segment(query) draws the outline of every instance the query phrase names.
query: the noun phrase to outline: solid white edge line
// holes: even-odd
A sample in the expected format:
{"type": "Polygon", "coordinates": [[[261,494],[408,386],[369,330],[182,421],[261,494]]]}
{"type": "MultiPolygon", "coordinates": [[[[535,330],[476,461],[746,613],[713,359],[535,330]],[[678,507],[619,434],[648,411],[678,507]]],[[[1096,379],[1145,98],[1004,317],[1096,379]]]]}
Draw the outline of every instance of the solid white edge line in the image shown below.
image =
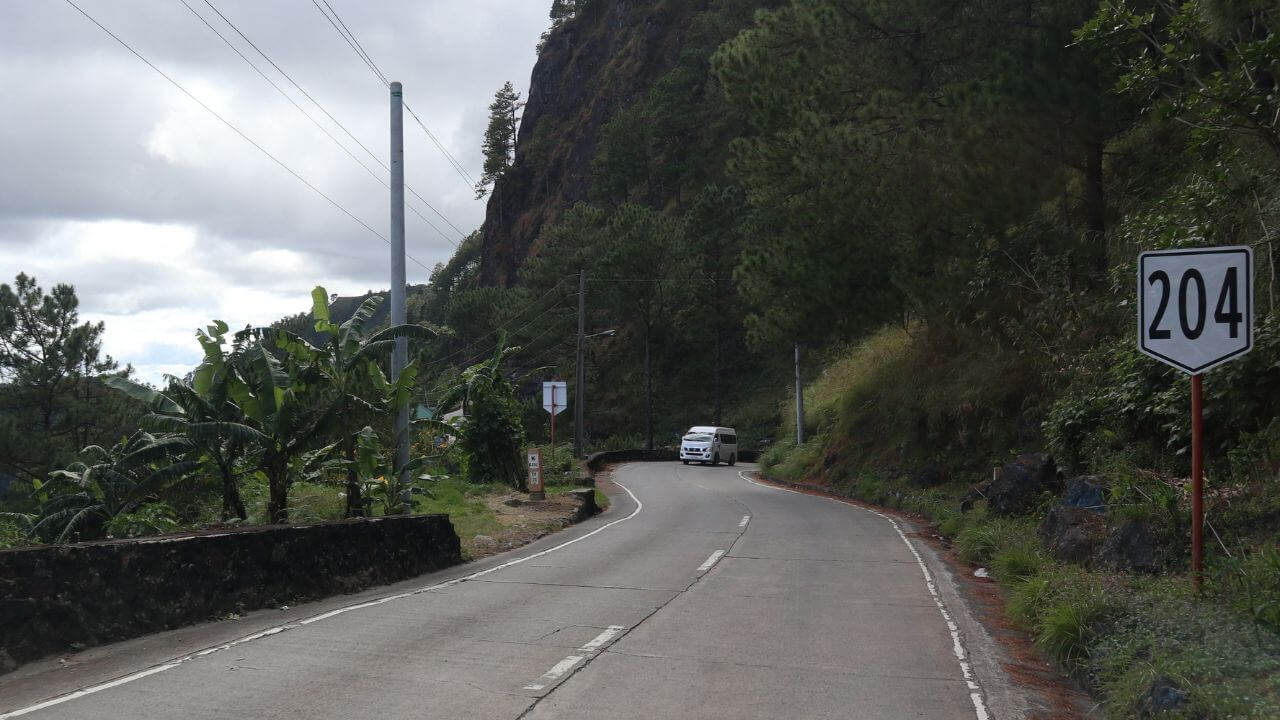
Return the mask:
{"type": "Polygon", "coordinates": [[[613,526],[631,519],[640,513],[644,504],[625,486],[615,480],[614,484],[623,489],[636,504],[636,508],[628,516],[610,522],[586,534],[534,554],[520,558],[456,579],[370,601],[353,604],[291,623],[266,629],[223,644],[213,646],[132,674],[55,697],[27,707],[0,714],[0,720],[7,720],[113,688],[178,667],[192,660],[289,630],[308,625],[356,610],[366,608],[448,587],[478,578],[498,571],[548,554],[591,537],[613,526]]]}
{"type": "Polygon", "coordinates": [[[697,568],[697,572],[701,573],[705,572],[715,565],[718,560],[725,554],[726,550],[718,550],[713,552],[709,558],[697,568]]]}
{"type": "MultiPolygon", "coordinates": [[[[973,674],[958,628],[940,595],[932,574],[919,553],[894,518],[872,509],[848,503],[842,503],[880,517],[889,522],[912,554],[921,570],[928,589],[950,632],[953,642],[953,650],[968,688],[972,691],[970,697],[978,720],[990,720],[981,692],[981,688],[973,674]]],[[[743,471],[739,471],[739,476],[751,484],[770,489],[804,495],[808,495],[799,491],[758,482],[745,475],[743,471]]],[[[813,495],[820,499],[832,499],[813,495]]]]}

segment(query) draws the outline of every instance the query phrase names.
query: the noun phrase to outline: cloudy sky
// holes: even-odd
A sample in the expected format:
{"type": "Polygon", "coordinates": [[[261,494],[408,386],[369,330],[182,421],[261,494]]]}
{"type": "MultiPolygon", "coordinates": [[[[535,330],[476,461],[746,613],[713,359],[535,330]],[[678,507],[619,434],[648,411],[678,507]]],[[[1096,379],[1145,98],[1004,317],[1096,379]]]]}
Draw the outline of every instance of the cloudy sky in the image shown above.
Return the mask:
{"type": "MultiPolygon", "coordinates": [[[[200,359],[193,332],[217,317],[236,327],[264,323],[308,309],[310,289],[318,284],[343,295],[388,287],[388,246],[177,89],[64,0],[5,0],[0,3],[0,160],[0,283],[24,271],[46,288],[68,282],[76,287],[83,319],[106,322],[104,349],[122,363],[132,363],[141,378],[156,383],[165,372],[185,372],[200,359]]],[[[481,175],[480,143],[493,93],[507,79],[525,93],[539,35],[547,27],[549,0],[115,0],[74,0],[75,4],[280,161],[382,236],[388,236],[388,195],[384,185],[389,142],[387,90],[320,10],[329,5],[388,79],[403,82],[407,104],[471,178],[481,175]],[[214,7],[324,108],[317,108],[215,13],[214,7]],[[230,41],[308,113],[302,113],[220,39],[195,13],[230,41]],[[379,159],[368,155],[323,113],[327,111],[379,159]],[[334,143],[307,115],[345,145],[334,143]]],[[[406,182],[463,233],[483,221],[484,204],[413,119],[405,116],[406,182]]],[[[438,230],[407,210],[409,282],[425,282],[429,267],[448,258],[461,235],[411,194],[410,201],[438,230]]]]}

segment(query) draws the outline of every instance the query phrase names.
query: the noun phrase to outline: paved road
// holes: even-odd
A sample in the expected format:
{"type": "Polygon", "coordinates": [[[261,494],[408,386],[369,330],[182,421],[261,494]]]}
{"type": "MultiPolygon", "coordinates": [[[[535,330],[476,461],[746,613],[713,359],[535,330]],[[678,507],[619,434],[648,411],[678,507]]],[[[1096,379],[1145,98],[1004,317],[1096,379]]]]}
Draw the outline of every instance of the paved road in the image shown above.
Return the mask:
{"type": "Polygon", "coordinates": [[[888,519],[845,504],[750,483],[734,468],[658,464],[627,465],[614,472],[620,488],[608,514],[507,556],[374,593],[163,635],[87,653],[71,672],[51,663],[0,678],[0,718],[66,719],[139,718],[198,720],[209,718],[570,718],[593,719],[715,718],[966,719],[998,716],[1008,685],[988,651],[932,554],[904,537],[888,519]],[[43,701],[111,680],[108,688],[43,707],[43,701]],[[202,646],[224,649],[172,663],[202,646]],[[226,646],[258,629],[266,635],[226,646]]]}

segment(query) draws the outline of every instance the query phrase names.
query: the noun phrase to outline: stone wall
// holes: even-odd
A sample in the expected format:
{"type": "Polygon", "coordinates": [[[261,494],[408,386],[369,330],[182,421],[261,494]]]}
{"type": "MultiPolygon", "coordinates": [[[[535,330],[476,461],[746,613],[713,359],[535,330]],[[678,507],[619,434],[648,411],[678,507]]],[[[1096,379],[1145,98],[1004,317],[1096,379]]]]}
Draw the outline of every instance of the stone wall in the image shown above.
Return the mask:
{"type": "Polygon", "coordinates": [[[361,519],[311,525],[257,527],[133,540],[95,542],[0,551],[0,673],[14,669],[19,662],[224,617],[229,613],[302,602],[403,580],[462,562],[459,539],[446,515],[421,515],[412,517],[361,519]]]}

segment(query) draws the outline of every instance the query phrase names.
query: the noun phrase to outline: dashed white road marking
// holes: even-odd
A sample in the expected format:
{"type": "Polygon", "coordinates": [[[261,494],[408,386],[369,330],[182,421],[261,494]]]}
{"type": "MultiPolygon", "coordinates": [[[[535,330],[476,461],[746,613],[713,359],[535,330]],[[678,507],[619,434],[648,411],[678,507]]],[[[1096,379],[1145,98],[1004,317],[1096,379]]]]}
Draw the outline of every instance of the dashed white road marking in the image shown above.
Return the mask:
{"type": "Polygon", "coordinates": [[[593,652],[607,643],[625,629],[625,626],[611,625],[592,640],[584,645],[578,650],[589,653],[593,652]]]}
{"type": "Polygon", "coordinates": [[[0,720],[8,720],[120,686],[179,667],[193,660],[289,630],[315,623],[357,610],[375,606],[459,584],[544,556],[584,540],[620,523],[630,520],[640,513],[644,506],[628,488],[614,480],[615,484],[626,492],[636,504],[636,508],[627,516],[610,522],[588,533],[545,550],[492,567],[466,576],[366,602],[356,603],[294,622],[269,628],[226,643],[210,647],[138,672],[52,698],[30,706],[0,714],[0,720]]]}
{"type": "Polygon", "coordinates": [[[717,550],[705,561],[697,569],[697,573],[703,573],[710,569],[725,553],[725,550],[717,550]]]}
{"type": "Polygon", "coordinates": [[[540,678],[544,682],[527,685],[523,688],[526,690],[537,691],[545,688],[548,684],[553,683],[580,663],[585,659],[583,656],[571,655],[562,660],[554,666],[540,678]]]}
{"type": "MultiPolygon", "coordinates": [[[[920,554],[903,531],[897,521],[888,515],[859,505],[849,505],[856,508],[881,517],[890,523],[914,557],[922,572],[928,589],[947,626],[953,641],[953,650],[970,693],[970,698],[974,708],[977,720],[989,720],[989,715],[986,709],[980,687],[974,675],[961,639],[959,629],[942,599],[932,575],[920,554]]],[[[807,495],[798,491],[758,482],[739,471],[739,476],[751,484],[770,489],[797,494],[807,495]]]]}
{"type": "Polygon", "coordinates": [[[559,679],[625,630],[626,626],[611,625],[590,641],[578,649],[579,655],[570,655],[555,665],[536,682],[526,685],[523,689],[531,691],[538,691],[542,690],[559,679]]]}
{"type": "Polygon", "coordinates": [[[750,515],[745,515],[738,524],[738,527],[742,528],[746,527],[751,517],[750,515]]]}

